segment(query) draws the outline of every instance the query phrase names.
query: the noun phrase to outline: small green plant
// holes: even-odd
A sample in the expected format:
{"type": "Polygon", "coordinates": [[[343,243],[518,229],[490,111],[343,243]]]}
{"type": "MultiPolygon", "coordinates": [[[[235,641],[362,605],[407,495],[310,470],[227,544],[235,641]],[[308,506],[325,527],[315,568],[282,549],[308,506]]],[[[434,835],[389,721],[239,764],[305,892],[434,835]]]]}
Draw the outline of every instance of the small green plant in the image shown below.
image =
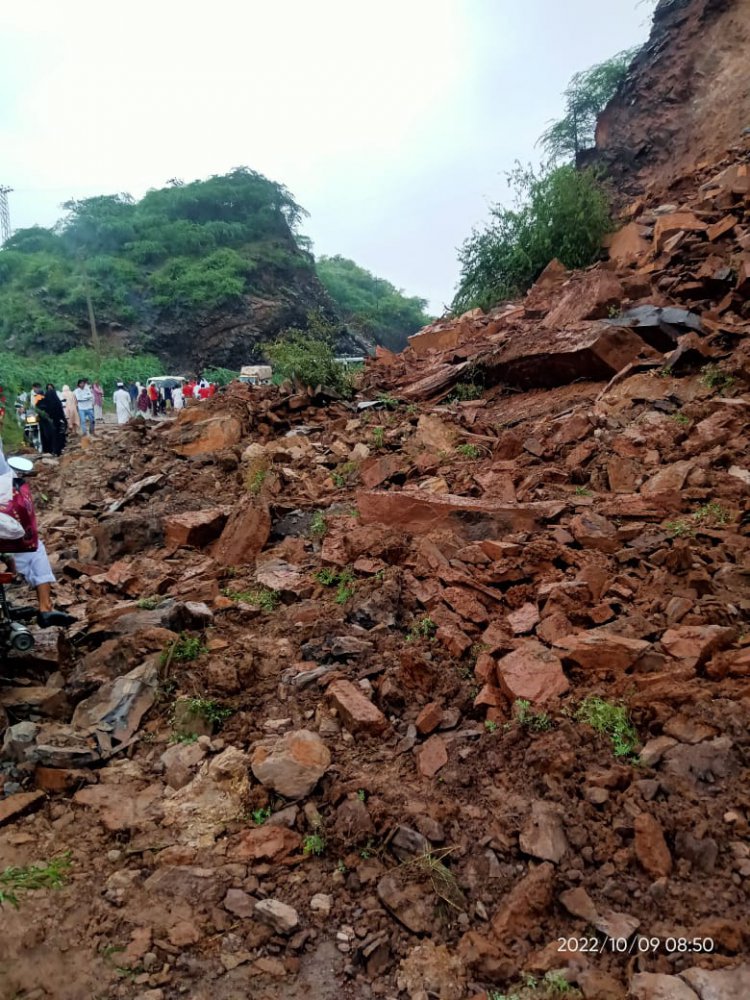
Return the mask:
{"type": "Polygon", "coordinates": [[[701,376],[701,381],[708,389],[718,389],[720,392],[731,387],[735,381],[733,377],[723,372],[714,364],[709,364],[703,368],[701,376]]]}
{"type": "Polygon", "coordinates": [[[247,486],[249,492],[254,495],[257,496],[261,491],[267,475],[267,470],[263,468],[258,468],[249,479],[247,486]]]}
{"type": "Polygon", "coordinates": [[[158,597],[145,597],[137,601],[137,608],[144,610],[154,610],[158,608],[162,602],[162,599],[158,597]]]}
{"type": "Polygon", "coordinates": [[[478,400],[482,397],[483,390],[481,386],[473,382],[458,383],[445,401],[449,403],[478,400]]]}
{"type": "Polygon", "coordinates": [[[65,885],[71,866],[71,852],[69,851],[43,865],[33,865],[8,867],[0,873],[0,904],[7,903],[17,909],[19,903],[18,896],[25,892],[40,889],[58,889],[65,885]]]}
{"type": "Polygon", "coordinates": [[[574,494],[577,496],[587,497],[592,495],[590,490],[583,486],[577,486],[574,491],[574,494]]]}
{"type": "Polygon", "coordinates": [[[620,309],[618,305],[612,303],[608,310],[608,318],[617,318],[620,314],[620,309]]]}
{"type": "Polygon", "coordinates": [[[388,410],[393,410],[397,409],[399,405],[399,401],[394,397],[388,393],[384,393],[378,397],[378,401],[388,410]]]}
{"type": "Polygon", "coordinates": [[[484,725],[485,729],[489,734],[493,734],[497,731],[498,727],[497,723],[491,720],[485,720],[484,725]]]}
{"type": "Polygon", "coordinates": [[[336,871],[342,874],[346,874],[348,870],[346,865],[343,859],[339,859],[336,865],[336,871]]]}
{"type": "Polygon", "coordinates": [[[336,603],[343,604],[347,602],[355,593],[355,578],[351,569],[347,568],[339,571],[326,567],[315,573],[315,579],[324,586],[329,587],[336,586],[336,594],[334,599],[336,603]]]}
{"type": "Polygon", "coordinates": [[[303,841],[303,853],[307,856],[311,855],[320,856],[325,852],[326,846],[326,840],[322,833],[319,831],[306,836],[303,841]]]}
{"type": "Polygon", "coordinates": [[[665,522],[664,529],[673,537],[686,537],[694,535],[694,526],[683,519],[677,519],[677,520],[665,522]]]}
{"type": "Polygon", "coordinates": [[[160,662],[163,667],[172,662],[189,662],[194,660],[207,651],[200,637],[196,636],[190,636],[181,632],[180,637],[162,651],[160,662]]]}
{"type": "Polygon", "coordinates": [[[630,721],[627,710],[623,705],[616,705],[597,696],[590,696],[583,701],[576,712],[576,719],[589,725],[596,731],[606,735],[610,738],[615,756],[622,757],[628,757],[634,754],[639,741],[637,732],[630,721]]]}
{"type": "Polygon", "coordinates": [[[253,823],[257,826],[263,825],[270,817],[272,813],[270,808],[266,807],[267,808],[259,808],[252,811],[251,816],[253,823]]]}
{"type": "Polygon", "coordinates": [[[368,859],[373,855],[375,847],[375,841],[370,837],[367,841],[366,846],[360,850],[359,855],[364,860],[368,859]]]}
{"type": "Polygon", "coordinates": [[[199,739],[198,734],[191,732],[189,733],[172,733],[169,739],[170,744],[194,744],[199,739]]]}
{"type": "Polygon", "coordinates": [[[366,799],[366,794],[365,789],[360,788],[357,792],[357,797],[360,801],[364,802],[366,799]]]}
{"type": "Polygon", "coordinates": [[[672,370],[670,366],[666,366],[658,370],[658,376],[662,378],[668,378],[672,376],[672,370]]]}
{"type": "Polygon", "coordinates": [[[406,416],[414,416],[418,414],[419,410],[417,404],[411,403],[406,406],[405,410],[406,416]]]}
{"type": "Polygon", "coordinates": [[[477,446],[470,444],[462,444],[457,446],[456,451],[460,454],[467,458],[476,459],[480,457],[481,451],[477,446]]]}
{"type": "Polygon", "coordinates": [[[406,639],[407,642],[413,642],[422,639],[429,639],[433,638],[437,630],[437,625],[429,616],[425,616],[417,621],[411,628],[407,634],[406,639]]]}
{"type": "Polygon", "coordinates": [[[443,863],[454,848],[447,847],[424,853],[408,861],[402,863],[402,867],[415,869],[429,877],[433,890],[438,897],[454,909],[461,911],[466,910],[466,901],[463,893],[458,885],[455,874],[443,863]]]}
{"type": "Polygon", "coordinates": [[[531,703],[527,700],[523,699],[519,699],[514,703],[513,712],[515,719],[520,726],[538,732],[545,731],[551,728],[551,720],[549,716],[546,712],[534,713],[531,709],[531,703]]]}
{"type": "Polygon", "coordinates": [[[190,713],[201,717],[211,724],[220,724],[233,714],[231,709],[221,707],[214,699],[199,698],[194,698],[188,699],[188,708],[190,713]]]}
{"type": "Polygon", "coordinates": [[[514,992],[509,994],[491,989],[487,994],[488,1000],[522,1000],[520,994],[514,992]]]}
{"type": "Polygon", "coordinates": [[[689,417],[685,414],[679,411],[670,415],[670,419],[680,426],[685,427],[690,425],[691,421],[689,417]]]}
{"type": "Polygon", "coordinates": [[[729,519],[729,512],[716,502],[711,502],[699,508],[693,515],[693,519],[700,524],[708,522],[720,525],[724,525],[728,523],[729,519]]]}
{"type": "Polygon", "coordinates": [[[221,592],[235,602],[250,604],[267,612],[273,612],[278,606],[280,602],[280,597],[278,592],[266,587],[258,587],[240,591],[233,591],[227,588],[221,592]]]}
{"type": "Polygon", "coordinates": [[[337,604],[344,604],[355,595],[354,577],[351,571],[342,571],[339,575],[335,598],[334,599],[337,604]]]}
{"type": "Polygon", "coordinates": [[[357,470],[357,464],[351,461],[343,464],[337,469],[331,472],[331,477],[336,487],[341,488],[345,487],[349,482],[352,476],[357,470]]]}
{"type": "Polygon", "coordinates": [[[314,513],[310,523],[309,533],[314,538],[322,538],[326,535],[328,528],[326,516],[322,511],[319,510],[314,513]]]}
{"type": "Polygon", "coordinates": [[[374,446],[379,449],[384,448],[385,428],[381,426],[373,428],[372,435],[374,446]]]}
{"type": "Polygon", "coordinates": [[[563,974],[550,971],[545,974],[542,983],[543,987],[553,996],[567,995],[574,994],[578,995],[578,990],[575,991],[563,974]]]}

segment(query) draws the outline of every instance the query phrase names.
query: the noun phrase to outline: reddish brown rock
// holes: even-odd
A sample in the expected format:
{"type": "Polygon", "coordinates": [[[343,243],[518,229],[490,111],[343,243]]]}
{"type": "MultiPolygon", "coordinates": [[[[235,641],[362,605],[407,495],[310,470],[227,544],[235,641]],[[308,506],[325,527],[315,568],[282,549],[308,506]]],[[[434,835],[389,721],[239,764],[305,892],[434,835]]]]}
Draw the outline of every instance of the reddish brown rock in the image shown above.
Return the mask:
{"type": "Polygon", "coordinates": [[[25,792],[10,795],[0,800],[0,826],[19,818],[26,813],[40,806],[46,797],[43,791],[25,792]]]}
{"type": "Polygon", "coordinates": [[[554,641],[554,647],[562,657],[572,661],[585,670],[618,671],[625,670],[632,666],[649,647],[649,643],[598,629],[566,636],[554,641]]]}
{"type": "Polygon", "coordinates": [[[168,438],[174,451],[186,457],[207,454],[215,454],[237,445],[242,437],[242,426],[239,419],[231,414],[225,413],[206,419],[198,419],[205,415],[196,408],[182,410],[174,426],[168,431],[168,438]]]}
{"type": "Polygon", "coordinates": [[[602,319],[608,316],[611,309],[619,307],[624,295],[624,290],[619,280],[611,271],[596,269],[572,279],[568,288],[542,323],[542,327],[548,330],[559,330],[585,319],[602,319]]]}
{"type": "Polygon", "coordinates": [[[672,859],[660,824],[651,814],[643,812],[636,817],[634,825],[635,834],[634,847],[637,859],[646,872],[654,878],[658,878],[670,875],[672,868],[672,859]]]}
{"type": "Polygon", "coordinates": [[[610,236],[608,249],[610,259],[621,265],[626,265],[635,261],[650,251],[650,244],[643,235],[644,227],[635,222],[630,222],[610,236]]]}
{"type": "Polygon", "coordinates": [[[702,222],[690,211],[674,212],[659,216],[654,227],[653,240],[654,249],[660,253],[668,241],[680,232],[705,232],[707,228],[706,224],[702,222]]]}
{"type": "Polygon", "coordinates": [[[400,471],[405,471],[407,466],[404,457],[401,453],[393,453],[366,459],[360,466],[359,470],[361,481],[366,488],[372,489],[384,482],[400,471]]]}
{"type": "Polygon", "coordinates": [[[737,635],[734,629],[717,625],[705,625],[691,626],[687,625],[667,630],[662,636],[660,642],[662,649],[675,659],[688,661],[692,666],[702,666],[715,653],[729,646],[737,635]]]}
{"type": "Polygon", "coordinates": [[[271,518],[267,509],[257,506],[252,499],[248,499],[237,508],[229,519],[213,549],[212,556],[223,566],[234,566],[253,562],[268,540],[271,528],[271,518]]]}
{"type": "Polygon", "coordinates": [[[433,777],[449,761],[445,741],[439,736],[432,736],[417,749],[417,763],[420,774],[429,778],[433,777]]]}
{"type": "Polygon", "coordinates": [[[444,590],[442,596],[445,601],[459,616],[467,621],[482,625],[487,622],[489,616],[486,608],[470,591],[462,587],[449,587],[444,590]]]}
{"type": "Polygon", "coordinates": [[[561,662],[555,654],[536,640],[526,640],[520,644],[518,648],[498,661],[497,666],[497,674],[500,687],[510,699],[525,699],[534,704],[541,704],[561,695],[568,690],[569,684],[563,672],[561,662]]]}
{"type": "Polygon", "coordinates": [[[254,860],[267,860],[277,862],[282,861],[298,850],[301,844],[301,837],[297,832],[286,827],[267,824],[263,826],[245,831],[230,846],[228,854],[232,860],[241,861],[254,860]]]}
{"type": "Polygon", "coordinates": [[[689,473],[695,465],[694,461],[686,460],[670,464],[661,468],[641,486],[641,493],[647,496],[669,492],[676,492],[682,489],[689,473]]]}
{"type": "Polygon", "coordinates": [[[374,735],[384,731],[388,727],[388,722],[383,714],[364,693],[361,689],[347,680],[337,680],[327,688],[327,697],[330,698],[345,726],[352,732],[362,732],[374,735]]]}
{"type": "Polygon", "coordinates": [[[437,729],[443,717],[443,709],[439,702],[431,702],[424,707],[417,717],[415,724],[418,732],[422,735],[427,735],[437,729]]]}
{"type": "Polygon", "coordinates": [[[514,634],[521,635],[532,632],[540,620],[540,615],[536,604],[530,603],[526,603],[516,610],[508,614],[508,621],[514,634]]]}
{"type": "Polygon", "coordinates": [[[544,522],[557,516],[564,508],[564,504],[556,501],[536,502],[515,505],[485,498],[477,498],[447,494],[426,496],[416,490],[361,492],[357,493],[357,507],[363,524],[376,523],[398,528],[413,534],[422,534],[443,528],[450,528],[460,537],[465,536],[468,521],[474,527],[481,522],[502,532],[530,531],[536,529],[544,522]]]}
{"type": "Polygon", "coordinates": [[[185,512],[181,514],[174,514],[164,519],[163,526],[165,544],[169,547],[177,548],[183,546],[199,548],[208,544],[218,538],[227,520],[227,511],[223,508],[213,508],[204,510],[185,512]]]}
{"type": "Polygon", "coordinates": [[[595,513],[586,511],[573,517],[570,522],[569,529],[576,541],[584,548],[593,549],[607,553],[615,553],[620,547],[620,543],[615,526],[605,518],[595,513]]]}

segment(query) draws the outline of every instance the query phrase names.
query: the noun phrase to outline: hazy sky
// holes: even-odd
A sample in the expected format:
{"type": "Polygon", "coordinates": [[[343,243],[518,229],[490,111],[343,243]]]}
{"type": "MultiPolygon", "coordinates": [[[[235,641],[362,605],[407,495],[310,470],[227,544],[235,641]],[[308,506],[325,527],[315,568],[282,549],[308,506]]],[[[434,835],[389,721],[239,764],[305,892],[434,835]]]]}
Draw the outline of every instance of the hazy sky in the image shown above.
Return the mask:
{"type": "Polygon", "coordinates": [[[548,120],[561,114],[561,93],[572,74],[646,39],[648,8],[636,0],[301,0],[131,0],[123,5],[86,0],[32,0],[14,5],[7,0],[0,9],[0,184],[9,184],[13,228],[56,222],[64,199],[122,191],[138,196],[176,176],[187,181],[247,165],[286,185],[311,215],[304,225],[317,253],[346,255],[412,294],[425,296],[436,313],[452,298],[457,276],[456,248],[486,213],[488,203],[506,197],[504,173],[516,160],[539,160],[534,144],[548,120]]]}

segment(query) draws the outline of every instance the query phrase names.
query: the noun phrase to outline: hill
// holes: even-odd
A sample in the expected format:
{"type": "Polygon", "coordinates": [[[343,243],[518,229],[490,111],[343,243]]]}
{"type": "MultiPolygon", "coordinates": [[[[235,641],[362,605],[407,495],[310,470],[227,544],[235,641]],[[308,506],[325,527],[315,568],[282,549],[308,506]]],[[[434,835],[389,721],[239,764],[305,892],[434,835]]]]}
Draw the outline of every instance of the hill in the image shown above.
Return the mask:
{"type": "MultiPolygon", "coordinates": [[[[313,309],[335,321],[335,308],[316,275],[314,259],[297,231],[304,212],[285,187],[245,167],[192,184],[174,181],[164,188],[150,191],[139,201],[123,193],[65,203],[66,215],[54,229],[36,227],[17,231],[6,243],[0,259],[0,340],[4,347],[23,353],[36,351],[59,352],[90,342],[89,300],[100,336],[113,345],[154,352],[178,368],[194,369],[209,364],[233,367],[260,358],[260,346],[288,326],[304,326],[313,309]]],[[[362,350],[342,329],[339,349],[349,352],[362,350]]]]}

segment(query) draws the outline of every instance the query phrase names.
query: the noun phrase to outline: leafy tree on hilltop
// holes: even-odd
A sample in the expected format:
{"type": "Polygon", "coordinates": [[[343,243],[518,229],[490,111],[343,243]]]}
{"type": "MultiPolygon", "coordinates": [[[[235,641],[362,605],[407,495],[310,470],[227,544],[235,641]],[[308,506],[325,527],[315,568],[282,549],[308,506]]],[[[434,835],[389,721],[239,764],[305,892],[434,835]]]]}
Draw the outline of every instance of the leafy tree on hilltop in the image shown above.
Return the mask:
{"type": "Polygon", "coordinates": [[[338,308],[343,319],[350,327],[392,350],[398,351],[406,347],[407,337],[431,321],[426,312],[427,300],[414,296],[409,297],[385,279],[379,278],[349,259],[337,256],[322,256],[317,263],[318,276],[338,308]]]}
{"type": "Polygon", "coordinates": [[[163,189],[151,190],[138,203],[128,194],[105,195],[64,203],[66,214],[53,230],[36,227],[18,231],[6,243],[0,257],[0,344],[16,350],[66,351],[88,337],[87,292],[97,317],[105,322],[129,325],[141,320],[150,325],[172,315],[186,318],[240,302],[242,294],[270,294],[303,270],[313,274],[313,258],[298,245],[297,229],[305,213],[285,187],[248,168],[239,168],[227,174],[189,183],[173,182],[163,189]]]}
{"type": "Polygon", "coordinates": [[[619,53],[607,60],[573,76],[564,92],[566,113],[562,119],[551,124],[540,137],[539,143],[553,162],[561,159],[576,158],[579,152],[594,145],[596,124],[599,115],[612,98],[625,77],[637,49],[630,49],[619,53]]]}
{"type": "Polygon", "coordinates": [[[453,311],[462,312],[475,307],[489,308],[502,300],[518,296],[528,288],[551,259],[556,257],[568,268],[583,267],[593,262],[600,251],[602,237],[611,228],[607,197],[590,170],[578,171],[571,164],[536,172],[530,167],[523,168],[518,163],[507,179],[515,190],[515,206],[509,209],[497,204],[491,208],[491,221],[482,228],[474,230],[458,252],[461,269],[458,289],[453,302],[453,311]]]}

